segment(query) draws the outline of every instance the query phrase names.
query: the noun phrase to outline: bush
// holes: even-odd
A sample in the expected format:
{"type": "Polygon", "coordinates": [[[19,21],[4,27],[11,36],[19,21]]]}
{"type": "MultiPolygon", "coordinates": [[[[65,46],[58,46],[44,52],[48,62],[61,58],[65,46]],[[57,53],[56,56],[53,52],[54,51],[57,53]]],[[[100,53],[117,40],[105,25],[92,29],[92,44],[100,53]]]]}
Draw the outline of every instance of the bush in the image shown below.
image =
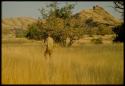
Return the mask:
{"type": "Polygon", "coordinates": [[[36,39],[37,40],[41,38],[41,37],[40,34],[41,36],[39,29],[38,31],[38,27],[35,25],[33,25],[29,27],[28,30],[26,37],[30,39],[36,39]]]}
{"type": "Polygon", "coordinates": [[[26,30],[24,30],[20,28],[21,29],[15,29],[15,34],[17,38],[21,38],[26,36],[27,32],[26,34],[26,30]]]}
{"type": "Polygon", "coordinates": [[[100,36],[99,38],[95,38],[91,39],[91,42],[97,44],[102,44],[103,42],[102,43],[102,38],[100,36]]]}
{"type": "Polygon", "coordinates": [[[113,41],[116,42],[124,42],[124,36],[125,32],[124,27],[124,23],[122,24],[117,26],[112,29],[113,31],[116,35],[116,36],[113,41]]]}

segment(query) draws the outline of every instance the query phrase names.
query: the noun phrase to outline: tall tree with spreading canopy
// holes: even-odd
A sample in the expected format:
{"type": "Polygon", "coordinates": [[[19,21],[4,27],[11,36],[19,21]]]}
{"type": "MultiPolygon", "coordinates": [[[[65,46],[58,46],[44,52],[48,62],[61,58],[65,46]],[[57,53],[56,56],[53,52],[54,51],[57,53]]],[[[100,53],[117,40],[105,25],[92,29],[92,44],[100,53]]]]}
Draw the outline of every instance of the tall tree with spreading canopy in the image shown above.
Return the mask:
{"type": "MultiPolygon", "coordinates": [[[[36,24],[37,28],[34,28],[38,30],[36,31],[40,33],[40,34],[36,36],[41,36],[37,38],[41,39],[45,39],[47,37],[47,33],[50,32],[52,33],[52,36],[56,42],[61,44],[61,45],[65,46],[65,41],[68,36],[71,40],[70,46],[71,45],[73,44],[73,40],[75,40],[75,38],[80,38],[80,37],[82,34],[81,28],[75,26],[78,26],[76,22],[77,19],[72,20],[72,11],[75,7],[75,4],[69,4],[67,1],[64,6],[59,8],[58,5],[59,3],[55,1],[56,2],[50,3],[50,4],[46,6],[46,8],[39,9],[40,13],[41,13],[42,17],[39,17],[38,22],[36,24]],[[75,22],[73,26],[72,23],[74,22],[75,22]]],[[[32,31],[32,32],[36,30],[30,30],[28,31],[32,31]]],[[[31,26],[30,29],[32,28],[31,26]]],[[[34,35],[36,35],[35,33],[34,35]]]]}

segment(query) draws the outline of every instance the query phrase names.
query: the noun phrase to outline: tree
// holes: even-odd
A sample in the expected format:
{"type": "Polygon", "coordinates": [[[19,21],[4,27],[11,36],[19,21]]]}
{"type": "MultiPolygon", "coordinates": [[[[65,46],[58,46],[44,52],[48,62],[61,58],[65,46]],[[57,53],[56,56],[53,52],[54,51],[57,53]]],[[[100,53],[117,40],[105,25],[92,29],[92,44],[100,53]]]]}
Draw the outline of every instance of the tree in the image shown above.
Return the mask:
{"type": "MultiPolygon", "coordinates": [[[[115,39],[112,41],[117,42],[123,42],[124,40],[124,36],[125,32],[124,27],[124,23],[121,23],[121,24],[113,28],[113,31],[116,35],[115,39]]],[[[121,12],[124,17],[124,2],[122,1],[114,1],[114,6],[115,10],[119,12],[120,14],[121,12]]]]}
{"type": "Polygon", "coordinates": [[[124,23],[122,23],[122,24],[117,26],[113,28],[113,31],[116,35],[115,39],[112,41],[117,42],[124,42],[124,36],[125,32],[124,27],[124,23]]]}
{"type": "Polygon", "coordinates": [[[124,2],[122,1],[114,1],[114,6],[115,10],[121,13],[124,13],[124,2]]]}
{"type": "Polygon", "coordinates": [[[28,37],[30,39],[36,39],[36,40],[40,39],[40,33],[38,29],[38,26],[36,24],[32,24],[34,25],[29,26],[27,35],[25,36],[28,37]]]}
{"type": "MultiPolygon", "coordinates": [[[[65,45],[65,43],[64,43],[66,39],[67,36],[70,37],[71,40],[70,43],[71,41],[70,45],[72,45],[73,41],[73,39],[74,41],[76,36],[79,38],[78,32],[80,32],[79,30],[81,29],[76,29],[76,26],[79,26],[77,25],[76,24],[76,20],[73,26],[72,25],[73,21],[72,23],[72,17],[71,19],[72,15],[72,10],[74,9],[75,5],[76,4],[72,4],[66,3],[64,7],[60,8],[58,8],[57,4],[59,3],[52,3],[52,4],[47,7],[51,7],[51,9],[49,13],[50,13],[50,15],[47,20],[49,21],[47,22],[50,22],[51,20],[52,23],[48,23],[51,24],[53,23],[54,25],[54,27],[53,26],[49,26],[54,28],[54,33],[56,35],[53,35],[56,41],[57,40],[59,43],[60,41],[62,45],[65,45]],[[60,19],[60,23],[58,23],[59,21],[60,19]],[[60,24],[59,26],[58,28],[58,24],[60,24]],[[62,28],[61,26],[62,24],[62,28]]],[[[78,23],[78,20],[77,21],[78,23]]]]}
{"type": "Polygon", "coordinates": [[[82,33],[80,32],[82,32],[80,27],[79,26],[78,19],[74,18],[73,20],[72,17],[72,10],[74,9],[75,5],[76,4],[72,4],[66,3],[63,7],[59,8],[58,6],[59,2],[58,4],[56,1],[46,6],[46,10],[45,8],[39,9],[40,13],[41,13],[42,17],[39,17],[38,21],[35,25],[36,25],[35,27],[37,26],[37,28],[35,28],[34,29],[34,24],[32,28],[31,26],[29,30],[28,37],[29,35],[31,39],[32,38],[36,37],[40,39],[44,39],[46,38],[46,34],[51,31],[52,35],[52,36],[56,42],[61,44],[61,45],[65,46],[65,41],[67,37],[70,37],[71,41],[70,45],[71,44],[72,46],[73,40],[76,40],[76,38],[80,38],[80,37],[82,33]],[[36,32],[33,31],[35,30],[36,32]],[[38,34],[35,33],[37,32],[38,34]],[[39,36],[41,37],[38,37],[39,36]]]}

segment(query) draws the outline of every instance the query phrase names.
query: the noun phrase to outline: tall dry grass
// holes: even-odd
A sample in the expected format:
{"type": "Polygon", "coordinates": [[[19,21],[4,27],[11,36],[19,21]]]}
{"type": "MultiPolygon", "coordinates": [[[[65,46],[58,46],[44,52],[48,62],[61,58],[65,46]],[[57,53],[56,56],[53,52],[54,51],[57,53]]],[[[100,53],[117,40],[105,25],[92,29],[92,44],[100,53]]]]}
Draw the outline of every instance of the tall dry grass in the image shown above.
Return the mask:
{"type": "Polygon", "coordinates": [[[46,60],[43,55],[44,48],[42,42],[29,41],[27,40],[23,41],[23,42],[19,40],[18,41],[14,40],[12,42],[12,39],[10,43],[10,41],[4,41],[2,44],[2,83],[5,84],[123,84],[123,44],[98,44],[100,45],[92,44],[85,44],[74,47],[69,48],[65,48],[57,47],[54,49],[54,53],[51,59],[50,60],[46,60]]]}

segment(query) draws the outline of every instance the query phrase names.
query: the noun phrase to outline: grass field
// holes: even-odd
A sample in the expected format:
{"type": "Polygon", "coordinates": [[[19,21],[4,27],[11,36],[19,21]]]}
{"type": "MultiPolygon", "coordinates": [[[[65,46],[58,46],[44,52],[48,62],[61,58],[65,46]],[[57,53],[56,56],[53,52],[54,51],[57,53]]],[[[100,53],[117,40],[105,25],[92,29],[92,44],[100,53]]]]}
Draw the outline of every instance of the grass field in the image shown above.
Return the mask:
{"type": "Polygon", "coordinates": [[[18,39],[20,40],[10,40],[6,41],[6,40],[2,41],[2,83],[5,84],[123,84],[123,76],[124,74],[123,69],[124,65],[123,50],[123,44],[85,44],[68,48],[63,48],[59,47],[55,47],[53,56],[50,61],[44,59],[43,53],[44,49],[43,44],[40,42],[26,40],[22,40],[18,39]]]}

